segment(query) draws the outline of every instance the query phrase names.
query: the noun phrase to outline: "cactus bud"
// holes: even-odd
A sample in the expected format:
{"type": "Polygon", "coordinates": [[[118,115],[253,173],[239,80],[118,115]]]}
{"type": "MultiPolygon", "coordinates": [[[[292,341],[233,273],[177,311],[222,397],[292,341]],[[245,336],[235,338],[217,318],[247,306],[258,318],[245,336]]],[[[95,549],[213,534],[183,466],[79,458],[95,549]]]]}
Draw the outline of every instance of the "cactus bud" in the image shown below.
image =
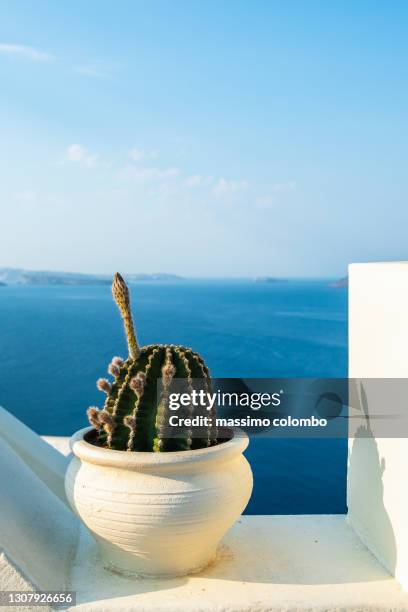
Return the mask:
{"type": "Polygon", "coordinates": [[[129,385],[132,390],[136,393],[136,395],[140,396],[143,394],[144,388],[146,381],[146,376],[144,372],[138,372],[136,376],[131,379],[129,385]]]}
{"type": "Polygon", "coordinates": [[[99,417],[100,411],[97,407],[91,407],[87,409],[87,414],[90,424],[93,426],[97,429],[99,429],[100,425],[99,417]]]}
{"type": "Polygon", "coordinates": [[[123,423],[132,430],[134,431],[136,428],[136,418],[133,416],[128,415],[124,417],[123,423]]]}
{"type": "Polygon", "coordinates": [[[132,451],[133,447],[136,429],[136,420],[135,416],[127,415],[123,420],[124,425],[130,429],[130,432],[127,445],[127,451],[132,451]]]}
{"type": "Polygon", "coordinates": [[[139,356],[140,350],[136,338],[133,322],[130,304],[130,296],[128,288],[122,276],[118,273],[116,273],[112,285],[112,294],[121,314],[123,320],[128,344],[129,355],[134,361],[139,356]]]}
{"type": "Polygon", "coordinates": [[[112,285],[112,293],[115,301],[120,309],[123,310],[129,307],[130,303],[129,291],[127,286],[121,274],[117,272],[114,277],[112,285]]]}
{"type": "Polygon", "coordinates": [[[99,390],[109,394],[111,390],[111,385],[108,380],[104,378],[99,378],[101,379],[98,379],[96,384],[98,389],[99,390]]]}
{"type": "Polygon", "coordinates": [[[169,386],[176,372],[176,370],[175,366],[171,363],[165,363],[165,364],[162,368],[162,374],[163,384],[166,388],[167,387],[169,386]]]}
{"type": "Polygon", "coordinates": [[[105,410],[103,410],[99,412],[99,423],[104,426],[104,429],[110,434],[112,434],[115,428],[115,423],[114,419],[111,414],[110,414],[105,410]]]}
{"type": "Polygon", "coordinates": [[[108,367],[108,373],[117,378],[119,377],[120,371],[119,367],[113,363],[110,363],[108,367]]]}
{"type": "Polygon", "coordinates": [[[116,424],[114,419],[112,415],[105,410],[101,410],[99,414],[99,422],[103,427],[103,428],[107,434],[107,442],[109,448],[112,443],[112,436],[114,432],[116,424]]]}
{"type": "Polygon", "coordinates": [[[119,368],[123,366],[124,362],[124,361],[121,357],[117,356],[116,356],[112,359],[111,363],[119,367],[119,368]]]}

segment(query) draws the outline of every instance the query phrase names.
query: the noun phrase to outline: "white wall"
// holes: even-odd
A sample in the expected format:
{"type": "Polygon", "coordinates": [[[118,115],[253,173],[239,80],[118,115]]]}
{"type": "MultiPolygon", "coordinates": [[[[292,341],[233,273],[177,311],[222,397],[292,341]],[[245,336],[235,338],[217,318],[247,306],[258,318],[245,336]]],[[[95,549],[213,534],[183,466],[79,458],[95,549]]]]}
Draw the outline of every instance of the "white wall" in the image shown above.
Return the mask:
{"type": "Polygon", "coordinates": [[[392,391],[401,388],[400,381],[380,381],[389,378],[408,378],[408,262],[354,264],[349,267],[349,363],[350,393],[350,436],[354,436],[358,428],[358,437],[350,437],[349,448],[348,499],[349,522],[374,554],[408,591],[408,438],[382,437],[391,434],[400,426],[402,435],[406,434],[407,422],[403,428],[402,417],[392,418],[397,414],[408,413],[408,399],[392,391]]]}

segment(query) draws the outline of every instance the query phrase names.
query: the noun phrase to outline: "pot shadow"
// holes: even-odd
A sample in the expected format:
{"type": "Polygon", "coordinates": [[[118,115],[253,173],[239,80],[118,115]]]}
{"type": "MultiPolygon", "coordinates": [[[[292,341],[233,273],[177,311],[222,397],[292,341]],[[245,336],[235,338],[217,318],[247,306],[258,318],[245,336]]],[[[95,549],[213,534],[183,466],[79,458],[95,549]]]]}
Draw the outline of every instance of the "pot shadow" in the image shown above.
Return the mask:
{"type": "MultiPolygon", "coordinates": [[[[76,605],[121,599],[132,598],[145,594],[168,591],[183,586],[189,578],[183,577],[170,579],[160,578],[156,579],[126,574],[104,564],[100,557],[96,543],[88,529],[81,524],[80,541],[70,580],[70,588],[76,592],[76,605]]],[[[123,608],[130,609],[127,601],[123,608]]],[[[108,606],[102,609],[109,609],[108,606]]]]}

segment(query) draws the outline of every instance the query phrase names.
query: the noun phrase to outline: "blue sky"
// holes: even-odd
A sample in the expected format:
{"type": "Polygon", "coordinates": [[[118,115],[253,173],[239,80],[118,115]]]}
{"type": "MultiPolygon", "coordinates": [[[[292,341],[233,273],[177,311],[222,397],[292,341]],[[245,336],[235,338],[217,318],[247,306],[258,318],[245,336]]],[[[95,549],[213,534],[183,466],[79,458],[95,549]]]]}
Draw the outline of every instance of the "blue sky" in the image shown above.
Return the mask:
{"type": "Polygon", "coordinates": [[[222,1],[44,1],[0,0],[0,195],[1,217],[0,266],[104,272],[166,271],[191,276],[241,276],[256,275],[309,276],[343,276],[349,262],[407,258],[408,40],[408,5],[403,2],[308,1],[274,2],[227,0],[222,1]]]}

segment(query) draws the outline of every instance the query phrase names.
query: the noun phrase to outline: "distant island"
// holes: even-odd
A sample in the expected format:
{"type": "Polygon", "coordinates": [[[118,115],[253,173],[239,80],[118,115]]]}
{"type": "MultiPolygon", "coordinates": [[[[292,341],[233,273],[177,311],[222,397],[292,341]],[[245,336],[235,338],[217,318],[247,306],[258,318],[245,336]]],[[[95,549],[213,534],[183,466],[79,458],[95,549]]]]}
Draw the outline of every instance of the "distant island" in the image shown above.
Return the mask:
{"type": "Polygon", "coordinates": [[[287,279],[274,277],[266,276],[259,276],[261,277],[256,277],[254,278],[254,282],[259,283],[274,283],[287,282],[287,279]]]}
{"type": "Polygon", "coordinates": [[[180,276],[172,274],[166,273],[154,273],[150,274],[142,273],[137,274],[129,274],[125,275],[127,281],[131,283],[141,281],[173,281],[184,280],[184,278],[180,276]]]}
{"type": "Polygon", "coordinates": [[[340,279],[329,284],[329,287],[336,288],[347,288],[348,286],[348,276],[347,276],[340,279]]]}
{"type": "MultiPolygon", "coordinates": [[[[13,284],[28,285],[109,285],[112,281],[112,275],[99,275],[75,273],[63,272],[39,271],[34,271],[22,269],[8,268],[0,268],[0,285],[13,284]]],[[[144,273],[133,273],[124,275],[129,283],[144,281],[169,281],[182,280],[182,278],[176,275],[165,273],[154,273],[150,274],[144,273]]]]}

